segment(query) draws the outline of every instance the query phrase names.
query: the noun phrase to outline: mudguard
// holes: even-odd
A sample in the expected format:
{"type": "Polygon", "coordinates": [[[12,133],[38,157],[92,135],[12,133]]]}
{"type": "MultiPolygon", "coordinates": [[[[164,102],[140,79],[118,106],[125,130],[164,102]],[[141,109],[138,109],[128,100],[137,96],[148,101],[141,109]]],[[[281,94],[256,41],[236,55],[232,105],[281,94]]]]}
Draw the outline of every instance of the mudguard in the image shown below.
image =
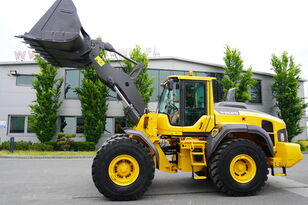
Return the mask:
{"type": "Polygon", "coordinates": [[[206,155],[207,153],[207,158],[210,158],[212,154],[213,154],[220,143],[225,137],[227,134],[237,132],[242,132],[258,134],[260,136],[264,139],[266,143],[271,156],[272,157],[274,156],[273,145],[273,144],[270,137],[266,131],[262,128],[258,126],[254,125],[240,124],[226,124],[228,125],[224,125],[220,128],[220,132],[217,135],[208,137],[207,140],[208,141],[207,146],[206,155]]]}
{"type": "Polygon", "coordinates": [[[156,165],[159,170],[159,154],[155,146],[150,140],[149,138],[140,131],[133,129],[127,128],[129,129],[125,129],[124,132],[128,135],[132,135],[140,137],[140,138],[145,144],[146,145],[152,150],[155,156],[157,164],[156,162],[156,165]]]}

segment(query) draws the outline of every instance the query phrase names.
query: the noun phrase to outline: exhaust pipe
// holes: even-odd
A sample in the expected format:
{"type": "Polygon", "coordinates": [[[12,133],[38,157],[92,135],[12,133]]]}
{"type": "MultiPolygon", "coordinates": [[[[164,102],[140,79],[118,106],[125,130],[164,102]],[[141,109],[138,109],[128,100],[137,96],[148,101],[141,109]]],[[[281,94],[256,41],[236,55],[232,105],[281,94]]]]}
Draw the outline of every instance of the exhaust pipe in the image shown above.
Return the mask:
{"type": "Polygon", "coordinates": [[[57,0],[40,19],[31,30],[23,35],[15,36],[19,38],[23,38],[26,43],[52,65],[62,67],[67,67],[82,68],[92,63],[89,55],[91,48],[91,41],[90,37],[83,28],[79,19],[76,8],[72,0],[57,0]]]}

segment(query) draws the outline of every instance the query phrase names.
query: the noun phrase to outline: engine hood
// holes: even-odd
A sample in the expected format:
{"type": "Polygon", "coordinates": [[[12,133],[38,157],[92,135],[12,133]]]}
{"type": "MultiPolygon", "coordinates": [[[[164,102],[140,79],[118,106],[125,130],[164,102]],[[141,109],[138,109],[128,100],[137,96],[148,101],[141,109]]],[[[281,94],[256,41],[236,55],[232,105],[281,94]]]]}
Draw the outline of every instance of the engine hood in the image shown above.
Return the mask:
{"type": "Polygon", "coordinates": [[[276,126],[276,130],[278,128],[280,129],[285,128],[285,123],[280,119],[279,118],[260,111],[249,109],[241,104],[241,106],[237,107],[220,106],[216,104],[215,107],[215,116],[216,124],[233,124],[240,123],[251,124],[256,125],[262,127],[262,121],[264,120],[268,121],[272,123],[276,126]]]}

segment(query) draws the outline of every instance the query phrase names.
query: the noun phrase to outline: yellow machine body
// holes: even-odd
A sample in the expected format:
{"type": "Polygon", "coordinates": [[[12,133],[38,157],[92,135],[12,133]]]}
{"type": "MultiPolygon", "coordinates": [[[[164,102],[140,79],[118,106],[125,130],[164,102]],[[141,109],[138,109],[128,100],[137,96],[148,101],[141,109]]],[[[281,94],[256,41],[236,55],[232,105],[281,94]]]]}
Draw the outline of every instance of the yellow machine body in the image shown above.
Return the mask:
{"type": "Polygon", "coordinates": [[[299,145],[287,142],[287,135],[285,123],[279,119],[264,113],[248,109],[244,103],[238,103],[231,99],[235,94],[231,89],[228,102],[214,103],[213,82],[214,78],[210,77],[192,76],[192,72],[187,76],[169,76],[166,81],[162,83],[163,89],[156,113],[149,112],[135,84],[137,78],[144,68],[143,63],[138,63],[116,51],[111,44],[97,40],[91,39],[82,26],[72,0],[57,0],[29,32],[19,36],[52,65],[62,67],[82,68],[89,66],[94,68],[100,81],[117,93],[124,105],[124,109],[129,121],[134,125],[134,129],[128,128],[124,129],[125,133],[113,135],[106,140],[93,160],[92,169],[92,175],[93,181],[100,193],[113,200],[134,200],[142,196],[151,183],[154,176],[155,168],[167,172],[174,173],[178,171],[191,172],[194,179],[205,179],[210,175],[213,182],[220,191],[232,196],[251,196],[261,189],[267,179],[268,170],[270,166],[273,175],[285,175],[285,169],[291,167],[303,159],[299,145]],[[136,66],[129,74],[121,69],[116,69],[105,61],[101,56],[102,51],[114,52],[136,66]],[[274,168],[283,168],[283,173],[274,173],[274,168]]]}
{"type": "MultiPolygon", "coordinates": [[[[268,166],[275,168],[287,168],[291,167],[303,159],[303,155],[298,144],[286,142],[287,136],[284,136],[284,142],[280,142],[278,134],[279,130],[286,130],[285,123],[280,119],[272,116],[268,114],[257,111],[246,109],[239,109],[235,112],[221,112],[215,109],[213,96],[212,81],[214,78],[208,77],[186,76],[170,76],[167,78],[176,78],[180,80],[191,81],[206,81],[206,93],[207,115],[201,116],[192,126],[180,126],[172,125],[167,114],[161,113],[147,113],[142,116],[139,123],[133,128],[142,132],[154,145],[158,152],[158,156],[154,157],[154,161],[158,169],[164,171],[173,173],[178,171],[187,172],[197,172],[203,170],[207,167],[208,163],[207,154],[207,150],[209,143],[205,134],[203,137],[202,133],[208,133],[213,140],[221,132],[224,125],[230,125],[234,124],[249,125],[257,126],[262,128],[262,121],[272,124],[272,130],[266,132],[271,138],[273,156],[267,155],[268,166]],[[170,146],[179,147],[172,156],[167,156],[161,148],[161,143],[166,143],[170,146]],[[168,136],[163,138],[160,136],[168,136]]],[[[265,140],[260,140],[260,136],[255,133],[240,132],[236,130],[234,132],[230,131],[224,138],[242,138],[251,140],[260,146],[264,150],[271,149],[265,140]]],[[[130,135],[130,137],[142,141],[139,136],[130,135]]],[[[149,148],[150,152],[154,151],[149,148]]]]}

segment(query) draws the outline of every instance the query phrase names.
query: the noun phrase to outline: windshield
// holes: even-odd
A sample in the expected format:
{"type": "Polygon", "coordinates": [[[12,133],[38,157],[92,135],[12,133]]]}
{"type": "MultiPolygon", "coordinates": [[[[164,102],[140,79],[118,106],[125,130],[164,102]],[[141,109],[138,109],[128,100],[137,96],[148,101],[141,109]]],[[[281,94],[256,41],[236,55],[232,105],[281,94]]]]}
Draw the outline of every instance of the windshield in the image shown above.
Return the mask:
{"type": "Polygon", "coordinates": [[[180,97],[180,89],[179,82],[175,82],[171,83],[172,86],[169,85],[170,82],[166,82],[165,85],[159,101],[157,113],[164,113],[168,115],[171,123],[175,125],[179,123],[179,119],[180,97]]]}

